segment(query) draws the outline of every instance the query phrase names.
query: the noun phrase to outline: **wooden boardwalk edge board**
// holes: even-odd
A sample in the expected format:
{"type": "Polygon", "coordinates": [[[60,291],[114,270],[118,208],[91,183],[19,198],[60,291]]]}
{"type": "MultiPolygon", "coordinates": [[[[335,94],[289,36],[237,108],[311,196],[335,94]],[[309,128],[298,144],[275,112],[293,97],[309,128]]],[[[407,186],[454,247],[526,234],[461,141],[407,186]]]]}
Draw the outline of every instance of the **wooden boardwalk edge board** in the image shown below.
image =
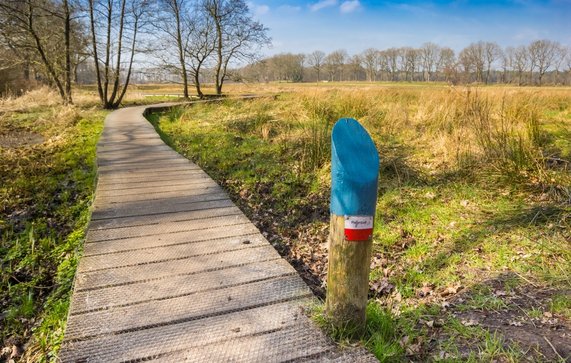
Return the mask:
{"type": "Polygon", "coordinates": [[[145,117],[148,113],[167,109],[178,104],[161,104],[150,106],[120,109],[108,115],[97,150],[99,170],[92,217],[76,276],[65,335],[59,355],[62,362],[128,362],[149,361],[180,362],[283,362],[287,361],[344,362],[377,362],[373,356],[361,348],[341,349],[313,324],[303,311],[315,298],[297,273],[275,250],[218,185],[196,165],[165,145],[145,117]]]}

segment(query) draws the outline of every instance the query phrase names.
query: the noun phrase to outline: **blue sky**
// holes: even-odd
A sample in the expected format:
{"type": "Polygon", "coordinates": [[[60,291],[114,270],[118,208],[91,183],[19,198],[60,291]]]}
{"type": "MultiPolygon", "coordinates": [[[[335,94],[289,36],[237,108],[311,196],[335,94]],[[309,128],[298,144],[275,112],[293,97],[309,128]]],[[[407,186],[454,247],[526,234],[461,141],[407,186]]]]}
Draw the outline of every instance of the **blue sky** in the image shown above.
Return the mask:
{"type": "Polygon", "coordinates": [[[571,0],[537,1],[520,0],[495,2],[485,1],[415,1],[317,0],[310,1],[256,0],[248,3],[256,18],[269,28],[274,47],[265,50],[266,55],[284,52],[307,53],[317,49],[328,52],[338,49],[346,49],[351,55],[370,47],[381,49],[404,46],[417,47],[428,41],[453,48],[458,51],[472,42],[482,41],[494,41],[503,46],[527,44],[531,41],[539,39],[550,39],[571,46],[571,0]]]}

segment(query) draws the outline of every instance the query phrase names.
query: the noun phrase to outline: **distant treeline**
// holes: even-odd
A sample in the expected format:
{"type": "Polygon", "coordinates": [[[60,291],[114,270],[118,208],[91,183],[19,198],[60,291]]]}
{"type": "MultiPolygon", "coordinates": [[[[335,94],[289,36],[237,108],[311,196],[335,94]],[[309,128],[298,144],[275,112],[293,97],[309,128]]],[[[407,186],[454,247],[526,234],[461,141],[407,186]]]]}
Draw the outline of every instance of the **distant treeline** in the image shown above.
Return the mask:
{"type": "Polygon", "coordinates": [[[268,82],[273,81],[303,82],[326,81],[442,81],[454,83],[509,83],[534,85],[571,83],[571,49],[551,40],[536,40],[525,46],[503,48],[492,42],[479,42],[471,44],[457,54],[450,48],[428,42],[419,48],[404,47],[379,50],[371,48],[352,56],[342,49],[326,54],[318,50],[308,54],[281,54],[259,61],[259,49],[271,42],[267,27],[253,19],[246,0],[0,0],[0,94],[17,93],[40,84],[46,84],[58,91],[63,103],[72,103],[72,87],[79,83],[95,83],[102,106],[106,108],[119,107],[130,82],[165,82],[180,83],[183,96],[189,98],[191,86],[202,97],[201,82],[212,82],[216,93],[221,95],[223,86],[228,81],[268,82]]]}
{"type": "Polygon", "coordinates": [[[339,81],[398,81],[421,82],[437,81],[455,83],[509,83],[521,85],[571,84],[571,48],[549,40],[536,40],[524,46],[502,48],[495,42],[479,42],[470,44],[457,54],[453,49],[432,43],[425,43],[419,48],[405,47],[380,50],[372,48],[351,56],[344,50],[337,50],[327,54],[321,51],[315,51],[309,54],[279,54],[262,60],[241,69],[238,73],[244,80],[260,82],[277,81],[300,82],[339,81]]]}

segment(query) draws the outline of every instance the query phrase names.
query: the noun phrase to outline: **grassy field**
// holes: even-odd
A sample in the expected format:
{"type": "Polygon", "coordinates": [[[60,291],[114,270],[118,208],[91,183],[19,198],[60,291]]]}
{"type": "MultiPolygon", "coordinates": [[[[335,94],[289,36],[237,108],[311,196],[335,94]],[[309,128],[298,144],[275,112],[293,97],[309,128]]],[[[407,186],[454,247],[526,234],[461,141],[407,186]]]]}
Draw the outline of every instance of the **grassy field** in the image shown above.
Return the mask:
{"type": "MultiPolygon", "coordinates": [[[[367,333],[360,340],[383,361],[522,361],[561,361],[571,353],[570,248],[571,89],[559,88],[456,88],[441,84],[328,84],[228,85],[229,94],[260,94],[268,97],[249,101],[226,100],[218,103],[198,105],[151,117],[167,142],[198,163],[221,183],[273,244],[295,266],[319,297],[323,296],[326,268],[328,221],[330,130],[337,118],[348,116],[359,119],[373,136],[381,155],[380,187],[374,241],[367,333]]],[[[94,89],[87,87],[75,92],[76,106],[59,106],[57,95],[44,89],[31,92],[20,98],[0,100],[0,234],[1,238],[0,327],[2,342],[0,360],[13,358],[23,361],[55,361],[64,330],[73,277],[81,250],[95,183],[95,146],[107,112],[99,109],[94,89]]],[[[128,92],[127,105],[176,100],[177,86],[135,86],[128,92]]],[[[332,330],[317,305],[312,316],[343,344],[348,343],[346,332],[332,330]]]]}
{"type": "MultiPolygon", "coordinates": [[[[277,249],[292,262],[317,294],[323,296],[328,226],[330,131],[335,121],[342,117],[355,117],[369,130],[380,152],[381,166],[370,289],[369,326],[361,341],[383,361],[563,361],[571,355],[571,94],[570,88],[452,87],[444,85],[331,84],[310,85],[275,84],[264,86],[239,86],[234,92],[264,94],[273,96],[249,101],[227,100],[219,103],[194,106],[151,117],[166,141],[180,152],[195,161],[226,188],[277,249]]],[[[317,306],[314,318],[331,330],[317,306]]],[[[331,331],[343,343],[345,332],[331,331]]]]}

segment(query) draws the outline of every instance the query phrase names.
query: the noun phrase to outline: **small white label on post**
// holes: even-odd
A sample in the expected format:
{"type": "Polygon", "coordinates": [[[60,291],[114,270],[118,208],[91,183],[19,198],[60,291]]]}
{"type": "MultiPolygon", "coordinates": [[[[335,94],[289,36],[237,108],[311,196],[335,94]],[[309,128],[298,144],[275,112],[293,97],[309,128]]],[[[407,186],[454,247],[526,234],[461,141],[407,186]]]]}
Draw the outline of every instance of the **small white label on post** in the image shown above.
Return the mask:
{"type": "Polygon", "coordinates": [[[363,241],[367,240],[371,237],[373,228],[373,216],[345,216],[345,236],[347,240],[352,241],[363,241]]]}
{"type": "Polygon", "coordinates": [[[373,217],[371,216],[345,216],[345,228],[348,229],[369,229],[373,228],[373,217]]]}

